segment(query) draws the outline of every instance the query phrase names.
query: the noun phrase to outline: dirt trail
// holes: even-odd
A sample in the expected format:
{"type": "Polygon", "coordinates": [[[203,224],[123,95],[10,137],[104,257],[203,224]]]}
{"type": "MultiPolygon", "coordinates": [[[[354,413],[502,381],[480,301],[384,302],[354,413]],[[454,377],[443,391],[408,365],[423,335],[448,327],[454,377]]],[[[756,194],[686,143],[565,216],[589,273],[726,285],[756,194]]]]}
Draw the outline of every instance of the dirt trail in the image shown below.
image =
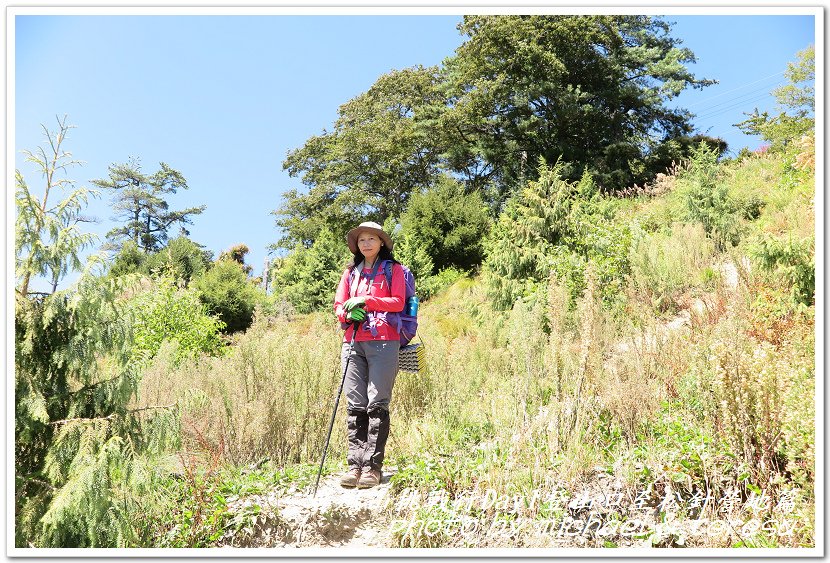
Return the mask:
{"type": "Polygon", "coordinates": [[[312,487],[300,490],[274,491],[261,495],[255,495],[229,502],[228,509],[233,513],[241,514],[255,506],[260,507],[254,525],[245,533],[230,533],[226,536],[224,545],[240,547],[274,547],[297,548],[320,547],[355,548],[387,547],[388,527],[385,512],[390,500],[390,478],[395,472],[393,468],[385,468],[381,484],[371,489],[342,488],[339,483],[340,475],[334,475],[322,478],[316,496],[312,496],[312,487]]]}

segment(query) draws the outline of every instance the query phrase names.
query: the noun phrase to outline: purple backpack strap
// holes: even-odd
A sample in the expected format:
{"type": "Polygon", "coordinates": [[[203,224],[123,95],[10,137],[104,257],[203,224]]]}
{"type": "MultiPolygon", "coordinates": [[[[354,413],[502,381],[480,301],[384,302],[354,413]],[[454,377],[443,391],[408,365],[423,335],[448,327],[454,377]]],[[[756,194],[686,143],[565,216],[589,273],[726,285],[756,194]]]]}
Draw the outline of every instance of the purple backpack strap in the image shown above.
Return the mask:
{"type": "MultiPolygon", "coordinates": [[[[384,263],[384,269],[390,291],[391,295],[393,269],[394,263],[390,260],[385,260],[384,263]]],[[[402,328],[402,321],[401,317],[399,313],[393,313],[394,317],[396,321],[396,330],[400,335],[402,328]]]]}
{"type": "MultiPolygon", "coordinates": [[[[353,297],[354,295],[353,291],[356,292],[355,280],[359,278],[359,275],[357,265],[355,265],[350,268],[349,273],[346,279],[348,283],[347,289],[347,293],[348,297],[353,297]]],[[[341,328],[345,330],[352,326],[352,323],[346,322],[341,323],[341,328]]]]}

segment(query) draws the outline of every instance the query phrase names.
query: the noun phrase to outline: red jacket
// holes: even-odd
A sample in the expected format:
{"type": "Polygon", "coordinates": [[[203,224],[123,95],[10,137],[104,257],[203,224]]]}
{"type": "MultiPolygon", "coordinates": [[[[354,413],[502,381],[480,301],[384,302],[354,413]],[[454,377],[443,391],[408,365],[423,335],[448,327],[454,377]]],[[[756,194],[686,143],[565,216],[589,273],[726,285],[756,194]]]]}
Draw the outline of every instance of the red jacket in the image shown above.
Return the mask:
{"type": "MultiPolygon", "coordinates": [[[[394,263],[392,269],[392,283],[390,289],[383,267],[379,267],[371,288],[368,287],[368,279],[371,275],[372,269],[364,268],[363,273],[356,281],[358,285],[355,296],[366,296],[365,310],[369,313],[375,311],[400,312],[404,309],[406,287],[402,268],[400,264],[394,263]]],[[[370,314],[362,324],[355,337],[355,341],[380,340],[400,340],[396,327],[388,325],[381,317],[377,319],[377,335],[373,336],[369,327],[370,314]]],[[[351,275],[351,269],[347,268],[342,275],[336,291],[334,303],[334,310],[340,322],[346,322],[343,304],[351,297],[349,283],[351,275]]],[[[344,343],[351,340],[354,325],[350,325],[344,335],[344,343]]]]}

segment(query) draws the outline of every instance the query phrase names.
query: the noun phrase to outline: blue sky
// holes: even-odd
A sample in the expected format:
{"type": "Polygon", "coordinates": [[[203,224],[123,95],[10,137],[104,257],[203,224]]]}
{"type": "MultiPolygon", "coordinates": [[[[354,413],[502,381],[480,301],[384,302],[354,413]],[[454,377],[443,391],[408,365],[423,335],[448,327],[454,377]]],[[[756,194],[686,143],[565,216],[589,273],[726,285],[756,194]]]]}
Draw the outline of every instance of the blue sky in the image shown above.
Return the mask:
{"type": "MultiPolygon", "coordinates": [[[[183,173],[191,188],[170,198],[173,209],[205,204],[208,209],[189,226],[191,238],[217,254],[235,244],[244,242],[252,249],[246,260],[259,275],[270,244],[279,237],[271,211],[279,207],[284,190],[303,187],[281,169],[287,151],[301,146],[308,137],[331,127],[339,106],[367,89],[382,73],[411,66],[440,64],[463,40],[455,28],[461,16],[264,16],[171,16],[17,15],[15,23],[14,137],[15,164],[36,194],[43,181],[19,153],[24,149],[33,149],[44,142],[40,123],[55,128],[55,116],[67,114],[73,128],[65,147],[86,164],[69,172],[79,186],[107,176],[107,166],[138,157],[145,172],[155,172],[161,160],[183,173]]],[[[726,139],[734,152],[746,145],[754,149],[761,143],[731,126],[756,107],[773,110],[772,88],[783,83],[786,63],[795,60],[796,52],[815,42],[813,16],[782,15],[694,16],[669,15],[666,20],[675,22],[672,34],[693,50],[699,61],[690,67],[697,76],[719,80],[719,85],[683,93],[676,102],[701,115],[695,123],[700,131],[726,139]]],[[[106,197],[90,205],[87,213],[102,220],[89,228],[103,237],[113,225],[106,197]]]]}

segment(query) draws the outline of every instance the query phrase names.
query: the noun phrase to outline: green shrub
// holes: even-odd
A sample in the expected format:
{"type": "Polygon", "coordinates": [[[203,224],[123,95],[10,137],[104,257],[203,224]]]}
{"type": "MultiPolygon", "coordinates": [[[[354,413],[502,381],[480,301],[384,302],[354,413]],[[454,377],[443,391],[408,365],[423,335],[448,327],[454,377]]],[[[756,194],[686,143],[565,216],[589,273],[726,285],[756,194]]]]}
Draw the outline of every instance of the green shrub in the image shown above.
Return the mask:
{"type": "MultiPolygon", "coordinates": [[[[728,186],[721,177],[716,151],[711,150],[703,142],[693,153],[689,167],[683,171],[679,178],[683,186],[686,203],[686,220],[700,222],[703,226],[705,231],[714,241],[718,250],[722,251],[739,243],[741,235],[741,225],[739,219],[742,209],[741,202],[731,195],[728,186]]],[[[752,214],[751,210],[744,214],[752,214]]]]}
{"type": "Polygon", "coordinates": [[[464,188],[458,181],[447,176],[440,176],[434,186],[422,193],[417,193],[413,195],[406,210],[401,217],[403,232],[411,236],[417,246],[422,247],[432,260],[435,267],[439,269],[453,267],[463,270],[469,270],[480,265],[484,256],[483,242],[490,225],[489,215],[484,200],[479,192],[465,193],[464,188]]]}
{"type": "Polygon", "coordinates": [[[108,273],[112,278],[131,273],[142,273],[146,275],[167,275],[188,284],[195,278],[203,274],[209,266],[212,254],[200,245],[183,236],[172,240],[163,248],[155,252],[145,253],[133,241],[129,240],[124,243],[119,253],[115,257],[108,273]]]}
{"type": "Polygon", "coordinates": [[[416,293],[421,299],[426,300],[443,290],[449,287],[466,275],[465,272],[453,267],[449,267],[442,270],[437,274],[421,279],[416,278],[416,293]]]}
{"type": "Polygon", "coordinates": [[[585,272],[589,263],[593,263],[605,304],[615,304],[620,298],[622,285],[628,270],[628,249],[630,245],[629,226],[613,221],[617,203],[600,195],[590,175],[586,174],[579,182],[570,183],[560,177],[563,165],[559,162],[552,168],[543,163],[539,169],[539,180],[528,182],[527,187],[509,201],[486,242],[485,278],[489,295],[498,309],[510,308],[517,298],[529,297],[542,288],[552,272],[568,287],[573,304],[585,289],[585,272]]]}
{"type": "Polygon", "coordinates": [[[143,272],[142,267],[145,261],[145,254],[134,241],[128,240],[123,245],[121,249],[114,258],[108,274],[112,277],[118,277],[129,274],[143,272]]]}
{"type": "Polygon", "coordinates": [[[147,359],[153,358],[165,340],[175,340],[178,345],[175,359],[176,363],[186,357],[195,357],[200,353],[217,354],[223,346],[218,332],[224,327],[222,321],[208,314],[206,306],[201,302],[195,289],[179,288],[171,278],[163,277],[153,282],[152,287],[134,296],[129,304],[133,320],[134,342],[133,355],[147,359]]]}
{"type": "Polygon", "coordinates": [[[617,309],[622,305],[624,281],[630,270],[629,253],[631,242],[631,231],[627,224],[614,220],[614,200],[598,199],[590,204],[580,206],[577,213],[574,213],[574,235],[569,244],[560,246],[561,249],[570,247],[572,254],[584,257],[583,265],[579,270],[571,271],[567,268],[554,268],[554,273],[561,278],[566,280],[571,292],[571,297],[574,301],[582,295],[586,287],[586,273],[585,266],[592,263],[599,287],[599,295],[605,305],[611,309],[617,309]]]}
{"type": "Polygon", "coordinates": [[[748,221],[753,221],[759,218],[762,210],[766,203],[763,199],[756,195],[751,195],[744,199],[738,199],[738,210],[741,217],[748,221]]]}
{"type": "Polygon", "coordinates": [[[189,284],[194,279],[204,274],[209,267],[212,253],[206,250],[200,245],[183,236],[170,241],[165,247],[154,253],[147,255],[142,266],[142,272],[148,274],[156,272],[163,272],[189,284]]]}
{"type": "Polygon", "coordinates": [[[750,254],[765,271],[784,279],[790,288],[791,297],[794,302],[807,306],[811,305],[815,298],[815,262],[812,238],[796,240],[791,237],[786,239],[778,238],[768,234],[762,234],[750,248],[750,254]]]}
{"type": "Polygon", "coordinates": [[[273,272],[273,293],[291,303],[298,313],[308,313],[314,311],[330,309],[333,305],[334,295],[345,265],[350,255],[348,248],[342,240],[336,238],[326,229],[321,232],[310,248],[299,246],[285,257],[274,261],[273,272]]]}
{"type": "Polygon", "coordinates": [[[413,235],[407,233],[399,232],[393,236],[394,244],[394,256],[400,263],[408,267],[416,279],[416,289],[419,296],[424,299],[428,298],[433,292],[430,291],[427,280],[432,276],[434,262],[424,246],[419,244],[413,235]]]}
{"type": "Polygon", "coordinates": [[[196,280],[195,285],[199,293],[199,298],[207,306],[210,313],[217,316],[225,324],[225,332],[230,333],[245,330],[252,324],[255,305],[264,298],[262,293],[247,276],[242,265],[235,261],[225,259],[217,262],[202,276],[196,280]]]}

